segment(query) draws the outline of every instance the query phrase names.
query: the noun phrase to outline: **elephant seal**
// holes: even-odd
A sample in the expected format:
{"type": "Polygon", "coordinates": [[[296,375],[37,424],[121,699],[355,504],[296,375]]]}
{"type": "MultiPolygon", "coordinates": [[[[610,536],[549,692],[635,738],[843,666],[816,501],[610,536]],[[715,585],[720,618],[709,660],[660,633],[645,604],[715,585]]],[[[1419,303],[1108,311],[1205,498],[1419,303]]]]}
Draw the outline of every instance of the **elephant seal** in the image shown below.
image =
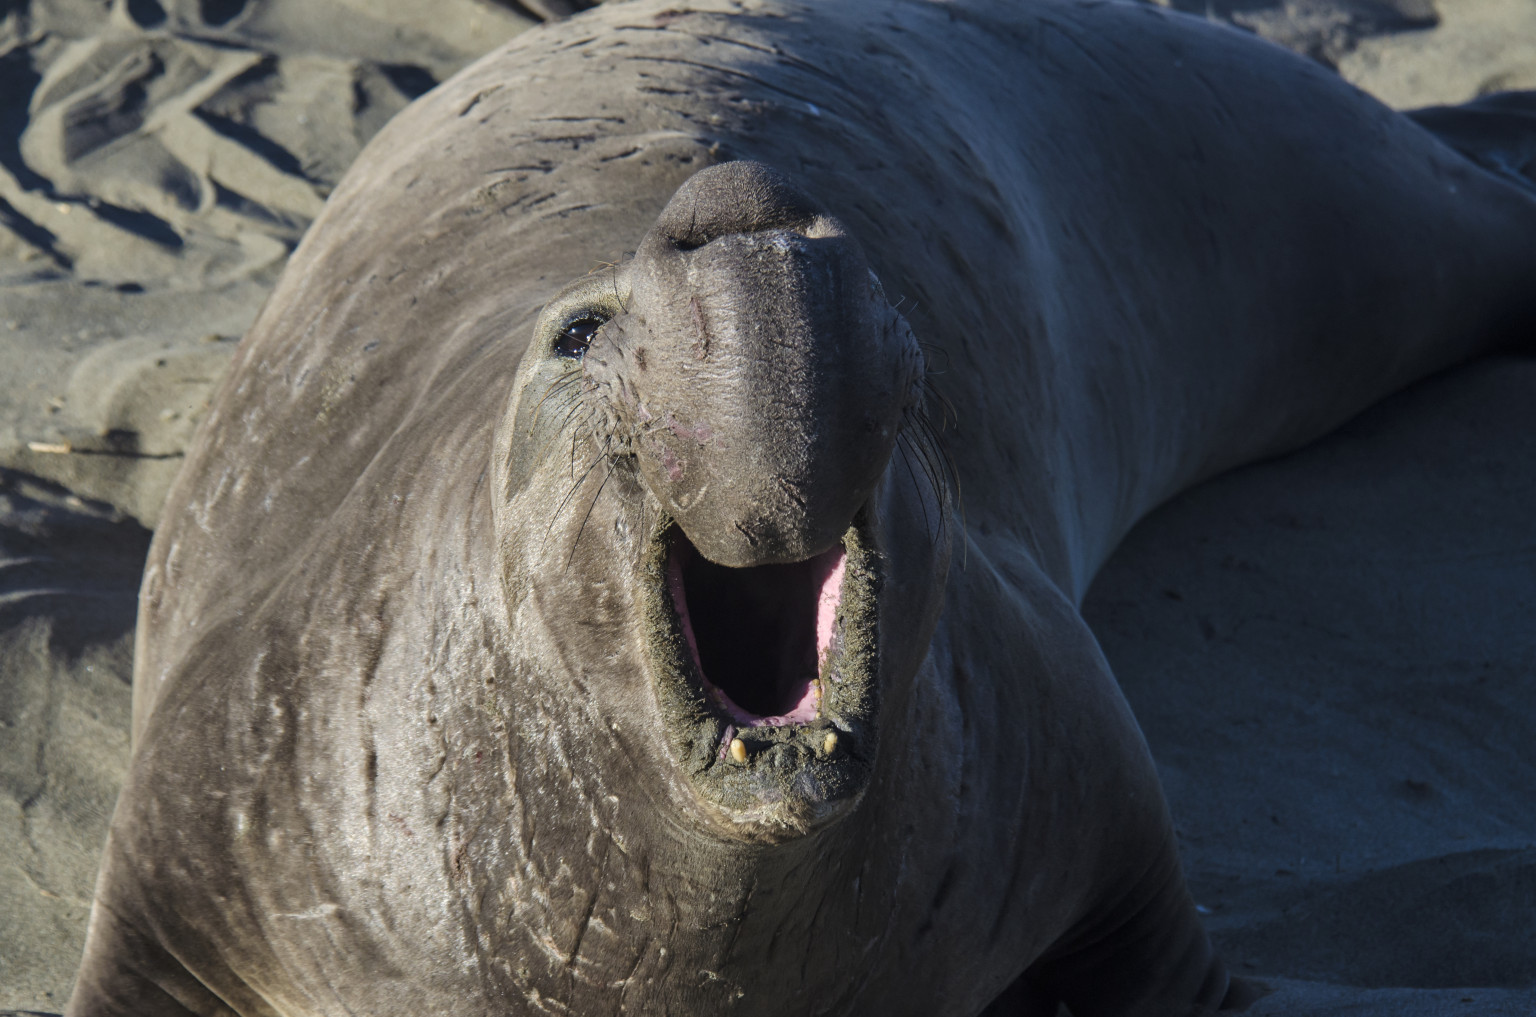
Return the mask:
{"type": "Polygon", "coordinates": [[[1211,473],[1303,444],[1397,387],[1530,330],[1536,200],[1328,74],[1265,43],[1144,5],[707,2],[686,9],[653,0],[604,8],[520,37],[411,106],[369,146],[301,245],[218,394],[157,532],[141,596],[132,772],[114,817],[71,1014],[976,1014],[1168,1015],[1240,1002],[1195,916],[1152,760],[1077,605],[1097,565],[1140,514],[1211,473]]]}

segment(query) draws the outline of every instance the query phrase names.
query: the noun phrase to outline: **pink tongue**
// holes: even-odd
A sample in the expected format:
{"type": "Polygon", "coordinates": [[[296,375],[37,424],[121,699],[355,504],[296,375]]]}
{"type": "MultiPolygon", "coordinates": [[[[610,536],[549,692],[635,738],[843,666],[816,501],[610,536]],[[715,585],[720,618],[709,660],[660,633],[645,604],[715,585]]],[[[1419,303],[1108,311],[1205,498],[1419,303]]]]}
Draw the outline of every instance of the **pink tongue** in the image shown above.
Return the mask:
{"type": "MultiPolygon", "coordinates": [[[[817,669],[823,668],[830,653],[836,625],[836,610],[840,602],[842,581],[845,573],[846,551],[840,548],[818,590],[816,625],[817,669]]],[[[808,723],[816,718],[819,705],[819,686],[815,675],[810,676],[799,700],[786,712],[777,716],[763,717],[746,711],[713,685],[705,674],[704,682],[719,694],[727,711],[737,723],[747,726],[780,726],[796,723],[808,723]]],[[[696,637],[687,605],[680,559],[674,553],[668,563],[667,584],[674,604],[679,613],[685,638],[697,664],[700,660],[696,637]]]]}
{"type": "Polygon", "coordinates": [[[839,603],[846,562],[846,551],[841,551],[819,592],[816,626],[817,659],[818,669],[824,666],[831,649],[831,644],[836,622],[836,610],[839,603]]]}
{"type": "MultiPolygon", "coordinates": [[[[818,593],[816,628],[817,660],[818,671],[824,665],[830,653],[846,560],[846,552],[840,550],[818,593]]],[[[748,720],[750,726],[777,726],[793,723],[808,723],[816,718],[819,705],[819,683],[812,677],[800,699],[790,710],[779,716],[748,720]]]]}

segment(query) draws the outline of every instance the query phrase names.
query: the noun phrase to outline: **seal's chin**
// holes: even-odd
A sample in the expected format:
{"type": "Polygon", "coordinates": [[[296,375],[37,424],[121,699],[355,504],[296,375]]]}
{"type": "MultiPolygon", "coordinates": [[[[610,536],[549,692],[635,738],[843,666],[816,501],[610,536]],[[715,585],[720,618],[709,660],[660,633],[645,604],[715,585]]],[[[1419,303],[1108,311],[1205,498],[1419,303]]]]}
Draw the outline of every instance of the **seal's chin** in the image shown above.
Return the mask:
{"type": "Polygon", "coordinates": [[[717,833],[754,841],[775,841],[803,835],[851,811],[868,784],[876,751],[879,561],[858,524],[849,528],[839,546],[800,562],[731,568],[707,560],[675,524],[666,523],[657,530],[642,578],[653,683],[670,752],[717,833]]]}
{"type": "Polygon", "coordinates": [[[693,663],[709,696],[736,724],[745,727],[769,727],[811,723],[818,717],[821,698],[819,675],[831,655],[848,556],[841,544],[804,562],[741,568],[723,567],[707,561],[679,531],[670,542],[667,567],[667,585],[673,609],[678,616],[693,663]]]}

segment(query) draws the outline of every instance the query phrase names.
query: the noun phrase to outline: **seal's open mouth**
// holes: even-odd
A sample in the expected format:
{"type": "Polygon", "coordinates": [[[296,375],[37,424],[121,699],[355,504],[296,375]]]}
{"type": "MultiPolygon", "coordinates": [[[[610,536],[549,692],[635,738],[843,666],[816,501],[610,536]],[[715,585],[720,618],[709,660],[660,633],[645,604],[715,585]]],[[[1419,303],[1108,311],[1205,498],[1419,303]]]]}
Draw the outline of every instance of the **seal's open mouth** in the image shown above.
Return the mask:
{"type": "Polygon", "coordinates": [[[821,698],[819,673],[831,652],[847,557],[841,545],[801,563],[732,568],[716,565],[700,555],[680,532],[671,541],[667,574],[668,590],[693,659],[705,687],[717,704],[739,725],[753,727],[808,723],[817,717],[821,698]]]}
{"type": "Polygon", "coordinates": [[[833,549],[798,563],[738,568],[719,566],[703,557],[675,523],[661,519],[642,566],[639,589],[647,618],[649,662],[667,741],[690,785],[717,816],[727,817],[730,834],[757,840],[797,836],[848,812],[868,784],[877,746],[880,560],[860,524],[852,525],[833,549]]]}

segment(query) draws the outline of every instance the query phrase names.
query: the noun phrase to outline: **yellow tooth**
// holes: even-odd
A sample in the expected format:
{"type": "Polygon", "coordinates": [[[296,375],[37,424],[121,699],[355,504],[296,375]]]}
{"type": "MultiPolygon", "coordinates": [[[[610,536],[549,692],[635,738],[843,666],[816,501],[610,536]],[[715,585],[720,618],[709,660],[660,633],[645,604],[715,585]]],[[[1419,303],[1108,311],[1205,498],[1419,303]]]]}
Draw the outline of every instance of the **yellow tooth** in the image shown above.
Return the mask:
{"type": "Polygon", "coordinates": [[[747,759],[747,753],[745,744],[740,738],[733,738],[729,747],[730,757],[737,763],[744,763],[747,759]]]}
{"type": "Polygon", "coordinates": [[[838,737],[835,731],[828,731],[823,742],[823,754],[828,755],[833,753],[837,747],[838,743],[838,737]]]}

